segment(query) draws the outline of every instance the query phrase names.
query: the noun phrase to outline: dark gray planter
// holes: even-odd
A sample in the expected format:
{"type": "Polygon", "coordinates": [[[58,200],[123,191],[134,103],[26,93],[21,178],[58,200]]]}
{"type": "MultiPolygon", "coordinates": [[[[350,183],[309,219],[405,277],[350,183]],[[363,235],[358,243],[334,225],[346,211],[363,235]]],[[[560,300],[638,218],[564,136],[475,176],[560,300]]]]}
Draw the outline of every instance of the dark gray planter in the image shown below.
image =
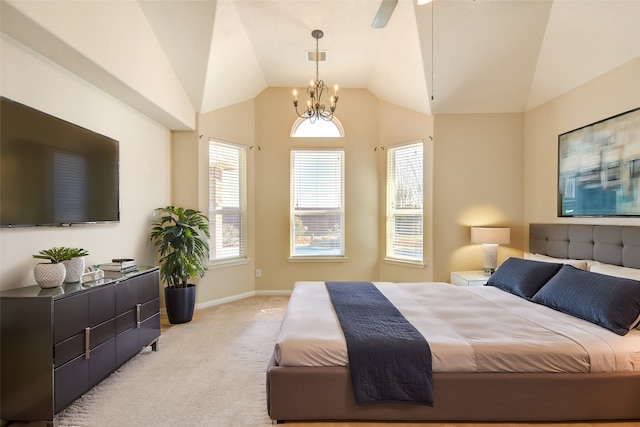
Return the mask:
{"type": "Polygon", "coordinates": [[[177,324],[191,322],[193,315],[195,306],[196,286],[192,284],[188,284],[187,287],[179,288],[165,287],[164,291],[165,299],[165,303],[168,319],[171,324],[177,324]]]}

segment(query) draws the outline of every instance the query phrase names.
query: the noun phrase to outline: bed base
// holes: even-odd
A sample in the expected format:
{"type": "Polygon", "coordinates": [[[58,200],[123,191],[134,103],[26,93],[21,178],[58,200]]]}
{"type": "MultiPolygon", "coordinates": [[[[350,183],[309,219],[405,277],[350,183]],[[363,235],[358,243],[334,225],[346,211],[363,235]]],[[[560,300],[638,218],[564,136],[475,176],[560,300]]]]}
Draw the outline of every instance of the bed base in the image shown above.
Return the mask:
{"type": "MultiPolygon", "coordinates": [[[[587,374],[575,373],[434,373],[434,407],[403,404],[381,404],[359,405],[355,402],[348,367],[290,367],[278,366],[272,357],[267,370],[266,386],[268,413],[273,420],[359,420],[404,421],[499,421],[506,422],[640,420],[640,372],[600,373],[587,374]]],[[[640,269],[640,227],[627,226],[574,224],[529,224],[529,251],[561,258],[589,259],[612,264],[640,269]]]]}
{"type": "Polygon", "coordinates": [[[359,405],[355,402],[348,367],[290,367],[278,366],[273,356],[267,368],[266,386],[268,411],[270,418],[277,421],[364,420],[408,421],[499,421],[508,422],[626,420],[640,420],[640,372],[580,374],[572,373],[434,373],[434,407],[406,404],[379,404],[359,405]]]}

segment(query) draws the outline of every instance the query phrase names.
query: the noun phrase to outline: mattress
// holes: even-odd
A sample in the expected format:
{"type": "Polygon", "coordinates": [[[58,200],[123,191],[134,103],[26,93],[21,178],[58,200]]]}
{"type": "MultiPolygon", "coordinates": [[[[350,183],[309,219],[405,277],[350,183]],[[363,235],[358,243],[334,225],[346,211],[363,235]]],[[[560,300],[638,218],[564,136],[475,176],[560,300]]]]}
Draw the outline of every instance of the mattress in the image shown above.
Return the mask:
{"type": "MultiPolygon", "coordinates": [[[[434,372],[559,372],[572,373],[640,371],[640,330],[633,330],[623,337],[594,324],[534,303],[491,286],[477,287],[459,287],[444,283],[406,283],[374,282],[377,287],[426,338],[431,348],[434,372]]],[[[275,346],[275,361],[282,366],[348,366],[348,360],[345,340],[328,295],[324,282],[296,282],[275,346]]]]}

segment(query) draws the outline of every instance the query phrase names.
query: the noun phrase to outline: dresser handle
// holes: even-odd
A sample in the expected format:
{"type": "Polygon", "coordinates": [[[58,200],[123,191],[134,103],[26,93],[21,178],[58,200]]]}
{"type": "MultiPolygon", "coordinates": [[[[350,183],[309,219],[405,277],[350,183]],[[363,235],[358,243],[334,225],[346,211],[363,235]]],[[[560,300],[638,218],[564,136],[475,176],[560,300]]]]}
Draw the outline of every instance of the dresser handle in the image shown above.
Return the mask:
{"type": "Polygon", "coordinates": [[[85,330],[85,359],[90,359],[90,332],[91,328],[90,327],[86,327],[85,330]]]}
{"type": "Polygon", "coordinates": [[[141,324],[141,304],[136,304],[136,316],[137,328],[140,328],[141,324]]]}

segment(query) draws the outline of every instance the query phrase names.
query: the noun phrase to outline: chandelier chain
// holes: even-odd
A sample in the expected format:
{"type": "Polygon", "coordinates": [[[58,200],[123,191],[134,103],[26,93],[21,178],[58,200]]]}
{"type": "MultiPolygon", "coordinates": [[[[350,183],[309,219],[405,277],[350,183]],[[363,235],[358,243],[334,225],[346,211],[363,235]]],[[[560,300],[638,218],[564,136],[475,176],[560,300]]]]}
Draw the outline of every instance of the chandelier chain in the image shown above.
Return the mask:
{"type": "Polygon", "coordinates": [[[311,81],[306,91],[309,98],[305,109],[301,112],[298,111],[297,89],[293,91],[294,98],[293,103],[296,113],[301,118],[308,119],[313,123],[319,119],[332,121],[338,100],[337,92],[339,87],[334,85],[334,95],[330,97],[330,103],[327,109],[321,99],[324,92],[328,90],[323,80],[319,79],[319,39],[323,37],[323,32],[320,30],[313,30],[312,37],[316,39],[316,53],[315,57],[316,67],[316,79],[311,81]]]}
{"type": "Polygon", "coordinates": [[[316,54],[315,58],[316,62],[316,81],[319,81],[319,38],[321,37],[316,37],[316,54]]]}

